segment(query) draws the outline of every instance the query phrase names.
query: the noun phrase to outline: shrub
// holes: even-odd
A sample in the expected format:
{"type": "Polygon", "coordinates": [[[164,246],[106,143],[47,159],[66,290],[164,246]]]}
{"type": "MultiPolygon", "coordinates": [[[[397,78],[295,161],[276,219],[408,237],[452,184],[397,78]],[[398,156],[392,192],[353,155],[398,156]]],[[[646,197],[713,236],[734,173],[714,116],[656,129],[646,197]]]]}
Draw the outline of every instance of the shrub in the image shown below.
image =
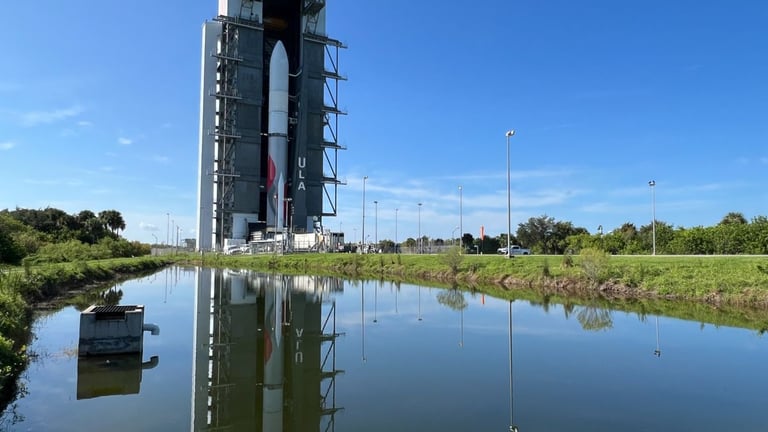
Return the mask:
{"type": "Polygon", "coordinates": [[[463,259],[460,248],[455,246],[448,249],[446,253],[442,255],[442,261],[448,266],[450,270],[453,275],[457,274],[463,259]]]}
{"type": "Polygon", "coordinates": [[[542,265],[542,272],[541,270],[542,277],[546,278],[550,278],[551,277],[551,273],[548,260],[544,260],[543,264],[542,265]]]}
{"type": "Polygon", "coordinates": [[[582,270],[589,281],[595,284],[603,283],[607,279],[608,273],[608,263],[609,257],[606,253],[594,248],[586,248],[581,250],[581,264],[582,270]]]}

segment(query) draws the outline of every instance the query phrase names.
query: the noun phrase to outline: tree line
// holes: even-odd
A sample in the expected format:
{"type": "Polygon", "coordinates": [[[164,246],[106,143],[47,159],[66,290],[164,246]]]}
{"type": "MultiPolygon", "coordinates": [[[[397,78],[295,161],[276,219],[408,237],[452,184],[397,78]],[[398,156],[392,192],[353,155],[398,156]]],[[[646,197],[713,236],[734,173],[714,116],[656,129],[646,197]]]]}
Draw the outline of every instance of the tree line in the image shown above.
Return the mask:
{"type": "MultiPolygon", "coordinates": [[[[535,254],[577,254],[584,248],[598,249],[610,254],[651,254],[654,248],[654,233],[656,254],[691,255],[737,254],[768,254],[768,216],[757,216],[748,221],[742,213],[730,212],[715,226],[677,227],[664,221],[657,220],[639,227],[629,221],[610,231],[598,227],[597,232],[591,233],[586,228],[574,226],[571,221],[559,221],[548,215],[533,217],[518,225],[516,232],[510,237],[510,243],[529,248],[535,254]]],[[[466,253],[495,254],[499,248],[507,245],[507,233],[494,236],[475,237],[469,233],[464,233],[460,239],[466,253]]],[[[458,238],[449,241],[423,236],[420,244],[441,246],[460,243],[458,238]]],[[[395,251],[395,244],[390,240],[381,240],[380,245],[384,252],[395,251]]],[[[412,250],[419,245],[418,239],[408,238],[400,244],[412,250]]]]}
{"type": "Polygon", "coordinates": [[[119,235],[127,227],[120,212],[116,210],[104,210],[97,214],[90,210],[83,210],[75,214],[69,214],[62,210],[49,207],[44,209],[29,209],[17,208],[13,210],[7,209],[0,211],[0,264],[16,265],[25,260],[31,263],[76,261],[80,260],[99,259],[144,255],[149,253],[149,247],[138,242],[128,242],[119,235]]]}

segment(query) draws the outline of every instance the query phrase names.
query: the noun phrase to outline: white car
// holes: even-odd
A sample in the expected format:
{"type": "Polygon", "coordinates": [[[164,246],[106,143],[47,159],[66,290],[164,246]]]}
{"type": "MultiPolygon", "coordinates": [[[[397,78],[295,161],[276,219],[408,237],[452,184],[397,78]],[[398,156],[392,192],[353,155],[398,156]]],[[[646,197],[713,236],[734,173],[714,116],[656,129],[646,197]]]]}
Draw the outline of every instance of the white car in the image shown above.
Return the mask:
{"type": "MultiPolygon", "coordinates": [[[[517,245],[511,245],[510,248],[511,253],[508,255],[530,255],[531,251],[527,248],[523,248],[517,245]]],[[[503,255],[507,255],[507,249],[506,247],[502,247],[497,250],[498,254],[503,255]]]]}

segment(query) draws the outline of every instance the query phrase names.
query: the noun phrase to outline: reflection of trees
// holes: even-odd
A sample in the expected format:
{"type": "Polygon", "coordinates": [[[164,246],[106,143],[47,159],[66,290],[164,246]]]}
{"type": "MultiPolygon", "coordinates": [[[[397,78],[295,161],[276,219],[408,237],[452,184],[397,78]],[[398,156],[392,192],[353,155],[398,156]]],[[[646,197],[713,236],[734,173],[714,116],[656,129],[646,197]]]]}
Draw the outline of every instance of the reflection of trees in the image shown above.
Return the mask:
{"type": "Polygon", "coordinates": [[[444,305],[454,310],[461,310],[465,309],[468,305],[464,297],[464,293],[456,289],[452,289],[448,290],[443,290],[436,296],[439,303],[444,305]]]}
{"type": "Polygon", "coordinates": [[[595,331],[606,330],[612,328],[613,324],[611,310],[592,306],[584,306],[579,308],[577,314],[577,318],[584,330],[595,331]]]}
{"type": "Polygon", "coordinates": [[[75,297],[72,302],[75,307],[78,311],[83,311],[92,305],[111,306],[118,305],[123,297],[123,291],[120,289],[111,288],[107,290],[95,290],[83,293],[75,297]]]}

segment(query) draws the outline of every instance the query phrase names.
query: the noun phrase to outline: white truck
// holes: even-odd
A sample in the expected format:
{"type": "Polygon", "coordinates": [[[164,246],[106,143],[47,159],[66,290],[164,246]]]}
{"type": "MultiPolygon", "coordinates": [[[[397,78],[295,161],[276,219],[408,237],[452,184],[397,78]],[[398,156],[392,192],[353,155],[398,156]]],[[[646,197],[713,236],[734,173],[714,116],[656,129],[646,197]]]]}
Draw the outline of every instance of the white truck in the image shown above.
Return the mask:
{"type": "MultiPolygon", "coordinates": [[[[510,251],[509,255],[530,255],[531,251],[518,245],[510,245],[510,251]]],[[[507,255],[507,247],[500,247],[497,252],[501,255],[507,255]]]]}

